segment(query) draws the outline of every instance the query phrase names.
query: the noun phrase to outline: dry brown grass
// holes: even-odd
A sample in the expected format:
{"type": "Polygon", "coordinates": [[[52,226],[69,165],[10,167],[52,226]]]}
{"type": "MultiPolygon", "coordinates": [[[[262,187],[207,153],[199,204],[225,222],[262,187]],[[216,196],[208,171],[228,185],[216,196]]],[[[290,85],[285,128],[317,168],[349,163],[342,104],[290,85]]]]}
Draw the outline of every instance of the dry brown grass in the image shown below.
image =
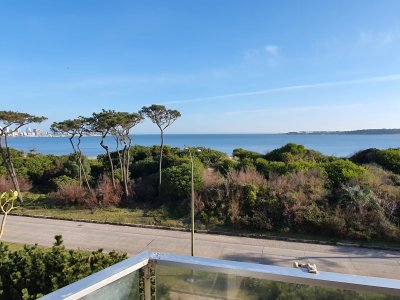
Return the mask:
{"type": "Polygon", "coordinates": [[[204,217],[206,222],[214,223],[214,220],[227,221],[233,224],[234,226],[239,224],[242,216],[249,213],[250,206],[254,205],[258,192],[267,190],[268,184],[267,180],[261,174],[254,170],[242,170],[238,171],[234,170],[230,171],[224,178],[220,173],[210,170],[204,170],[202,178],[202,187],[199,193],[196,203],[196,210],[204,217]]]}
{"type": "Polygon", "coordinates": [[[238,197],[233,197],[233,198],[230,204],[230,209],[229,213],[230,215],[230,219],[233,225],[235,225],[237,224],[240,217],[240,211],[241,213],[240,205],[238,197]]]}
{"type": "Polygon", "coordinates": [[[369,189],[378,197],[379,203],[383,210],[388,220],[394,223],[398,226],[400,226],[400,176],[393,173],[389,171],[385,170],[380,167],[376,165],[367,165],[366,167],[370,173],[370,176],[357,181],[352,182],[353,185],[359,185],[365,187],[369,189]]]}
{"type": "Polygon", "coordinates": [[[106,176],[102,176],[99,181],[95,189],[90,191],[86,187],[82,186],[78,183],[71,183],[65,184],[59,187],[57,191],[51,194],[51,198],[53,198],[58,205],[73,205],[86,207],[90,208],[99,207],[105,207],[116,206],[120,204],[121,200],[121,188],[119,185],[115,190],[110,179],[110,178],[106,176]]]}
{"type": "Polygon", "coordinates": [[[290,173],[284,176],[272,175],[269,181],[270,191],[272,196],[282,200],[290,200],[306,204],[310,202],[314,202],[324,198],[327,194],[326,185],[326,176],[318,169],[314,169],[310,171],[290,173]]]}
{"type": "MultiPolygon", "coordinates": [[[[1,176],[0,179],[0,191],[4,192],[6,191],[15,190],[15,188],[10,178],[5,176],[1,176]]],[[[18,177],[18,181],[21,192],[26,192],[31,190],[32,186],[32,184],[29,180],[22,177],[18,177]]]]}
{"type": "Polygon", "coordinates": [[[202,175],[202,185],[208,187],[213,186],[217,186],[223,184],[225,179],[224,178],[220,173],[214,170],[210,169],[204,169],[202,175]]]}
{"type": "Polygon", "coordinates": [[[313,206],[322,205],[327,202],[326,198],[328,194],[326,188],[326,177],[320,170],[317,169],[304,172],[291,173],[283,176],[272,175],[269,181],[270,195],[275,198],[281,201],[284,206],[283,214],[293,222],[302,224],[304,213],[310,210],[313,206]]]}
{"type": "Polygon", "coordinates": [[[113,206],[117,206],[121,203],[122,190],[120,185],[117,185],[115,190],[113,187],[111,179],[107,176],[103,175],[99,180],[95,190],[95,196],[97,199],[97,205],[99,206],[106,207],[113,206]]]}
{"type": "Polygon", "coordinates": [[[243,170],[237,171],[233,170],[228,172],[227,177],[227,181],[231,184],[246,185],[250,184],[256,186],[262,186],[267,185],[267,181],[262,174],[254,170],[243,170]]]}
{"type": "Polygon", "coordinates": [[[83,205],[85,202],[84,198],[85,199],[87,195],[88,191],[77,183],[66,183],[68,184],[61,185],[56,192],[52,193],[51,196],[55,201],[57,204],[62,205],[83,205]]]}

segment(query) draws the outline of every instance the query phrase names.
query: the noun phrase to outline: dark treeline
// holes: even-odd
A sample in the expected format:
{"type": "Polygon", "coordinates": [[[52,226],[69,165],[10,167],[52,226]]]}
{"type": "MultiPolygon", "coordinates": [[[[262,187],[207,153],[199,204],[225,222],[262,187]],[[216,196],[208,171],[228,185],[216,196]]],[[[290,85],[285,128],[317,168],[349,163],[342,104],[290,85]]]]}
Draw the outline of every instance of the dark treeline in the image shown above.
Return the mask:
{"type": "MultiPolygon", "coordinates": [[[[209,226],[221,225],[237,228],[318,234],[332,237],[358,239],[400,240],[400,149],[377,150],[371,149],[359,152],[348,159],[327,156],[299,145],[290,144],[265,154],[239,149],[234,150],[232,158],[221,152],[205,148],[194,157],[195,169],[194,179],[196,195],[196,219],[209,226]]],[[[49,198],[58,206],[81,206],[90,208],[112,206],[141,206],[165,209],[172,218],[181,218],[189,215],[190,175],[190,161],[187,151],[163,145],[162,178],[161,186],[159,179],[160,146],[145,147],[132,145],[129,150],[128,172],[120,168],[114,169],[114,175],[121,188],[116,190],[110,178],[112,164],[119,167],[120,155],[116,150],[91,160],[80,154],[74,153],[65,156],[43,155],[13,150],[14,166],[22,189],[49,194],[49,198]],[[129,198],[125,197],[122,178],[128,174],[129,198]],[[79,181],[84,169],[90,189],[79,181]],[[78,154],[81,161],[76,160],[78,154]]],[[[0,165],[0,190],[6,190],[13,185],[7,177],[5,166],[0,165]]]]}

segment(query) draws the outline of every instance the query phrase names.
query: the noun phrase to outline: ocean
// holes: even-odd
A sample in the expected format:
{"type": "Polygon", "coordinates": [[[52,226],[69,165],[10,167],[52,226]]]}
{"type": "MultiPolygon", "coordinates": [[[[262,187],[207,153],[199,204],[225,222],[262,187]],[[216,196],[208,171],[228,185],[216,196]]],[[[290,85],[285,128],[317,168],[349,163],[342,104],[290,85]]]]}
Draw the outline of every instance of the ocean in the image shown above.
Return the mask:
{"type": "MultiPolygon", "coordinates": [[[[165,134],[165,144],[175,147],[195,146],[201,146],[221,151],[230,155],[235,148],[241,148],[262,153],[265,153],[289,143],[301,144],[310,149],[316,150],[328,155],[332,155],[340,157],[348,157],[360,150],[371,148],[383,149],[400,147],[400,134],[374,135],[309,134],[197,134],[165,134]]],[[[59,155],[68,154],[72,152],[71,146],[67,137],[17,137],[10,139],[10,144],[12,148],[27,151],[34,150],[38,153],[59,155]]],[[[105,153],[99,144],[100,137],[82,137],[81,148],[85,155],[89,157],[95,157],[99,154],[105,153]]],[[[156,134],[139,134],[134,136],[134,144],[147,146],[160,144],[160,136],[156,134]]],[[[112,137],[107,137],[106,143],[111,149],[115,149],[115,143],[112,137]]]]}

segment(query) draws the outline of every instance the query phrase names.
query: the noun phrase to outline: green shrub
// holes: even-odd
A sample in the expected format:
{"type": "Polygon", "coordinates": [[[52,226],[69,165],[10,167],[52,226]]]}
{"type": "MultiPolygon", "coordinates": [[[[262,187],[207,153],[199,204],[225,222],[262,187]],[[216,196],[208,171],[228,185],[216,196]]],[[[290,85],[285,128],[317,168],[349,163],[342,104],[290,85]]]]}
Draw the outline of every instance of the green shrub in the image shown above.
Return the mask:
{"type": "Polygon", "coordinates": [[[275,161],[290,162],[302,160],[307,161],[323,161],[327,158],[319,152],[312,150],[306,149],[303,145],[299,145],[292,143],[288,143],[288,144],[278,149],[272,151],[266,154],[264,158],[268,160],[275,161]]]}
{"type": "Polygon", "coordinates": [[[230,221],[235,225],[248,226],[251,224],[252,217],[256,203],[260,200],[266,198],[268,194],[268,183],[264,176],[255,170],[247,169],[242,169],[238,171],[232,171],[227,174],[226,182],[223,186],[226,190],[226,202],[225,207],[229,208],[230,221]]]}
{"type": "Polygon", "coordinates": [[[90,165],[90,173],[92,181],[96,181],[105,173],[105,169],[101,161],[97,159],[89,159],[88,161],[90,165]]]}
{"type": "Polygon", "coordinates": [[[291,162],[271,161],[264,159],[260,158],[256,160],[255,164],[257,171],[258,171],[268,178],[271,172],[272,173],[283,175],[288,173],[299,172],[304,172],[312,169],[319,168],[320,164],[316,162],[310,161],[295,161],[291,162]]]}
{"type": "Polygon", "coordinates": [[[254,184],[245,184],[243,187],[243,200],[245,208],[246,209],[248,209],[253,208],[257,200],[257,197],[259,193],[259,187],[254,184]]]}
{"type": "MultiPolygon", "coordinates": [[[[163,156],[174,155],[178,156],[182,154],[182,153],[181,149],[177,147],[173,147],[166,145],[164,145],[163,152],[163,156]]],[[[159,145],[155,145],[150,147],[149,146],[151,153],[152,157],[156,160],[159,160],[160,152],[160,147],[159,145]]]]}
{"type": "Polygon", "coordinates": [[[379,199],[380,204],[388,220],[400,228],[400,175],[395,174],[376,165],[365,165],[370,174],[371,175],[356,183],[365,189],[370,189],[379,199]]]}
{"type": "MultiPolygon", "coordinates": [[[[33,180],[31,182],[41,190],[47,190],[55,186],[51,184],[55,177],[63,176],[64,175],[74,179],[79,179],[79,165],[77,161],[77,154],[73,154],[62,156],[32,154],[26,157],[13,159],[17,175],[33,180]]],[[[90,161],[84,156],[81,157],[87,175],[90,177],[90,161]]]]}
{"type": "Polygon", "coordinates": [[[222,176],[219,172],[207,169],[202,172],[202,183],[200,191],[198,193],[198,202],[196,206],[199,216],[204,223],[213,225],[218,223],[223,224],[227,217],[227,191],[225,188],[226,178],[222,176]]]}
{"type": "Polygon", "coordinates": [[[348,160],[339,159],[334,161],[322,164],[324,169],[327,174],[331,184],[334,187],[338,187],[342,184],[344,184],[349,181],[356,178],[366,176],[368,171],[363,167],[359,166],[348,160]]]}
{"type": "Polygon", "coordinates": [[[237,148],[233,150],[233,157],[236,157],[240,159],[241,160],[246,158],[249,159],[254,160],[263,156],[262,154],[252,151],[246,150],[241,148],[237,148]]]}
{"type": "Polygon", "coordinates": [[[356,153],[352,156],[351,156],[350,160],[358,164],[366,164],[377,163],[377,154],[379,151],[379,150],[375,148],[371,148],[369,149],[363,150],[356,153]]]}
{"type": "Polygon", "coordinates": [[[374,163],[378,164],[384,168],[400,175],[400,149],[390,149],[380,150],[373,148],[361,151],[360,151],[353,155],[351,158],[352,161],[359,164],[369,164],[374,163]]]}
{"type": "Polygon", "coordinates": [[[193,147],[202,151],[198,153],[196,153],[196,157],[198,158],[205,167],[214,167],[218,166],[221,162],[227,159],[228,159],[228,157],[225,153],[215,150],[209,148],[201,147],[193,147]]]}
{"type": "Polygon", "coordinates": [[[35,185],[43,183],[43,177],[47,170],[51,169],[55,164],[55,160],[58,159],[54,156],[48,155],[33,155],[25,158],[23,164],[24,162],[24,166],[28,169],[27,174],[28,176],[32,181],[35,185]]]}
{"type": "Polygon", "coordinates": [[[146,176],[151,174],[158,173],[159,169],[159,162],[155,160],[152,158],[144,158],[143,160],[135,161],[130,167],[130,171],[133,177],[133,178],[137,178],[146,176]]]}
{"type": "Polygon", "coordinates": [[[283,162],[279,161],[270,161],[262,158],[258,158],[255,163],[257,171],[261,173],[266,177],[268,178],[271,172],[272,173],[281,174],[285,174],[287,171],[287,164],[283,162]]]}
{"type": "MultiPolygon", "coordinates": [[[[71,155],[67,156],[65,161],[63,165],[63,171],[62,175],[66,175],[70,177],[75,179],[79,179],[79,169],[80,171],[77,155],[79,154],[69,154],[71,155]]],[[[88,160],[85,156],[81,157],[83,167],[86,173],[86,174],[90,175],[90,164],[88,160]]]]}
{"type": "Polygon", "coordinates": [[[256,170],[255,163],[254,165],[254,160],[249,158],[244,158],[240,160],[238,165],[237,168],[237,169],[242,170],[256,170]]]}
{"type": "MultiPolygon", "coordinates": [[[[174,205],[178,205],[183,201],[181,200],[187,199],[190,194],[191,190],[191,164],[182,164],[177,166],[172,166],[168,168],[163,170],[163,184],[162,188],[163,194],[167,195],[170,200],[174,202],[174,205]]],[[[196,163],[194,170],[194,187],[196,192],[198,192],[201,186],[201,177],[202,167],[201,163],[196,163]]]]}
{"type": "Polygon", "coordinates": [[[377,152],[377,163],[379,164],[386,169],[389,170],[393,171],[395,173],[400,174],[400,149],[388,149],[386,150],[381,150],[377,152]]]}
{"type": "MultiPolygon", "coordinates": [[[[177,154],[173,153],[167,153],[169,154],[165,154],[163,159],[162,166],[165,169],[174,166],[178,166],[186,164],[190,164],[190,160],[189,156],[185,156],[183,155],[181,156],[177,154]]],[[[194,157],[194,161],[200,162],[198,161],[200,160],[196,157],[194,157]]]]}
{"type": "Polygon", "coordinates": [[[56,241],[51,249],[44,249],[35,245],[33,246],[25,245],[22,250],[11,252],[5,244],[0,243],[0,300],[19,299],[35,299],[42,296],[112,265],[122,260],[127,258],[126,254],[120,254],[116,252],[104,253],[101,249],[92,252],[76,250],[69,250],[65,249],[61,236],[56,236],[56,241]]]}
{"type": "Polygon", "coordinates": [[[345,222],[346,226],[346,234],[348,237],[360,239],[378,239],[399,240],[400,230],[393,225],[385,216],[385,209],[380,205],[384,205],[384,203],[372,190],[356,185],[354,186],[342,186],[340,190],[339,209],[337,210],[345,222]]]}
{"type": "Polygon", "coordinates": [[[379,201],[378,197],[370,190],[357,185],[355,186],[343,186],[341,189],[341,198],[339,202],[345,209],[350,210],[356,212],[360,212],[365,209],[378,211],[380,210],[379,201]]]}
{"type": "Polygon", "coordinates": [[[57,177],[52,180],[53,184],[58,188],[63,186],[66,185],[76,184],[78,183],[77,180],[74,179],[66,175],[62,175],[57,177]]]}
{"type": "Polygon", "coordinates": [[[139,178],[132,183],[133,192],[135,200],[137,200],[144,203],[152,204],[158,200],[158,190],[159,178],[158,174],[154,173],[154,174],[149,175],[142,178],[139,178]]]}
{"type": "Polygon", "coordinates": [[[267,197],[258,199],[253,208],[253,212],[251,220],[251,225],[258,229],[273,230],[279,230],[285,228],[287,224],[282,216],[284,212],[283,202],[275,198],[267,197]]]}
{"type": "Polygon", "coordinates": [[[130,155],[133,162],[134,160],[134,162],[153,158],[151,147],[142,146],[138,145],[134,145],[136,146],[131,147],[130,151],[130,155]]]}
{"type": "Polygon", "coordinates": [[[239,166],[239,162],[236,161],[231,159],[225,159],[219,165],[217,169],[221,174],[225,175],[231,171],[240,169],[239,166]]]}

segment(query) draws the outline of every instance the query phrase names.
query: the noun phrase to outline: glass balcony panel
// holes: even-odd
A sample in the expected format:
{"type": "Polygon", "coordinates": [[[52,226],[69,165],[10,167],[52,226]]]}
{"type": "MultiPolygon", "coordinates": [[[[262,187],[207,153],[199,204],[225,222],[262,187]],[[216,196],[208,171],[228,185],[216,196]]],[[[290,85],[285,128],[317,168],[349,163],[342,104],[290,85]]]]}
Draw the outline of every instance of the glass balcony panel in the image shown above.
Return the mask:
{"type": "Polygon", "coordinates": [[[346,290],[341,290],[333,288],[287,283],[225,274],[193,270],[179,267],[161,266],[156,266],[156,299],[161,300],[176,299],[185,300],[194,299],[198,300],[225,299],[235,300],[242,299],[256,300],[263,299],[272,299],[291,300],[297,299],[318,300],[316,299],[329,300],[339,299],[348,300],[400,300],[400,297],[380,294],[362,293],[346,290]]]}
{"type": "Polygon", "coordinates": [[[139,294],[139,272],[135,271],[95,291],[79,299],[86,300],[127,300],[140,299],[139,294]]]}

